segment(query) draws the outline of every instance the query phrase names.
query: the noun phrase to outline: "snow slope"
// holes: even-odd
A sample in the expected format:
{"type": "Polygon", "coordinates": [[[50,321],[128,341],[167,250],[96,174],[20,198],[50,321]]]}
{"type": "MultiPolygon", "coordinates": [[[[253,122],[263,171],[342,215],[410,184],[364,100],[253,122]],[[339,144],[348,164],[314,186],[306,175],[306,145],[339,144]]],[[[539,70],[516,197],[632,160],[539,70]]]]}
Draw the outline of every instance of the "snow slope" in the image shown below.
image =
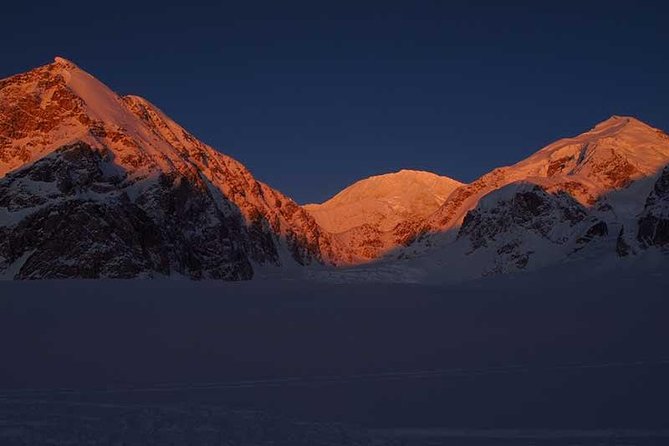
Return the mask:
{"type": "Polygon", "coordinates": [[[308,204],[303,207],[316,219],[320,226],[333,233],[341,233],[362,225],[369,224],[384,232],[391,230],[398,224],[405,220],[424,218],[433,213],[461,183],[453,179],[428,172],[411,170],[402,170],[398,172],[375,176],[361,180],[346,188],[322,204],[308,204]]]}
{"type": "Polygon", "coordinates": [[[511,166],[498,168],[457,190],[442,207],[435,212],[426,222],[429,230],[444,231],[459,225],[467,212],[475,207],[481,197],[509,184],[520,181],[529,182],[543,186],[553,191],[564,191],[585,205],[592,206],[605,194],[627,187],[633,182],[655,175],[669,162],[669,136],[660,130],[651,127],[634,118],[614,116],[597,125],[591,130],[573,138],[566,138],[549,145],[527,158],[511,166]]]}
{"type": "Polygon", "coordinates": [[[320,226],[331,233],[338,244],[348,251],[356,263],[363,263],[377,258],[402,243],[406,226],[426,218],[441,206],[453,190],[463,184],[450,178],[423,171],[402,170],[398,172],[375,176],[356,182],[322,204],[310,204],[303,206],[315,219],[320,226]]]}

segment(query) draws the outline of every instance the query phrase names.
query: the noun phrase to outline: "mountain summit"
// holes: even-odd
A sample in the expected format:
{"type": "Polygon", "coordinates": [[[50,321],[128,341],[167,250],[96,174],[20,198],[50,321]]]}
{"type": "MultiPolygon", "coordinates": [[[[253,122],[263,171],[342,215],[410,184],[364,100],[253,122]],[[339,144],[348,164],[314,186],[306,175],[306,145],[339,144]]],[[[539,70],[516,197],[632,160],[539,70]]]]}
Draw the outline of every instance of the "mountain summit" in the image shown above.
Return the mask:
{"type": "Polygon", "coordinates": [[[412,170],[402,170],[398,172],[375,176],[361,180],[346,188],[327,201],[321,204],[310,204],[303,206],[315,219],[320,226],[331,233],[339,245],[343,246],[356,262],[364,262],[375,259],[399,245],[406,225],[425,219],[440,207],[451,193],[462,184],[455,180],[428,172],[412,170]]]}
{"type": "Polygon", "coordinates": [[[370,177],[357,182],[343,190],[322,204],[310,204],[304,206],[314,217],[321,226],[330,232],[340,233],[369,223],[382,231],[390,231],[400,222],[410,219],[418,219],[426,217],[436,210],[461,183],[450,178],[423,171],[409,170],[402,170],[398,172],[370,177]]]}
{"type": "Polygon", "coordinates": [[[123,277],[181,275],[197,278],[249,279],[257,265],[337,263],[342,259],[330,239],[307,212],[283,194],[256,180],[242,164],[202,143],[149,102],[137,96],[120,96],[66,59],[58,58],[51,64],[0,81],[0,177],[0,248],[0,273],[19,278],[74,277],[123,277]]]}
{"type": "Polygon", "coordinates": [[[447,230],[460,224],[466,213],[473,208],[483,196],[506,185],[521,181],[537,184],[554,192],[561,191],[567,193],[584,205],[592,206],[604,195],[626,187],[635,181],[655,175],[669,162],[669,138],[665,133],[634,118],[614,116],[596,125],[593,129],[575,137],[562,139],[543,148],[529,157],[511,166],[497,168],[457,191],[445,204],[430,217],[425,230],[437,232],[447,230]]]}
{"type": "Polygon", "coordinates": [[[632,117],[613,116],[583,134],[557,141],[514,165],[495,169],[469,184],[461,186],[450,195],[444,204],[431,215],[408,229],[407,247],[395,254],[401,258],[422,257],[431,260],[425,269],[434,269],[437,276],[473,277],[541,267],[576,258],[592,256],[601,261],[607,257],[624,256],[650,246],[664,246],[669,230],[669,220],[665,219],[666,193],[666,167],[669,162],[669,135],[632,117]],[[642,223],[639,216],[646,216],[642,223]]]}

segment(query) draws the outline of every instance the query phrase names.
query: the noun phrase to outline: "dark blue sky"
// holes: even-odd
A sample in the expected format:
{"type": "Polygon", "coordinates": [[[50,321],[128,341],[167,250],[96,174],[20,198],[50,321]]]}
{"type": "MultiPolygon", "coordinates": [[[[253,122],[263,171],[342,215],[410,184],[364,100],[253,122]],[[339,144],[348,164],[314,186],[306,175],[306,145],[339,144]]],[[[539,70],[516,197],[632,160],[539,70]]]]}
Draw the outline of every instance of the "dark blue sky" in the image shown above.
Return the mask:
{"type": "Polygon", "coordinates": [[[300,201],[321,201],[361,177],[405,168],[426,169],[468,182],[496,166],[515,162],[557,138],[582,132],[613,114],[630,114],[664,130],[669,129],[669,87],[669,8],[658,2],[552,2],[346,1],[243,1],[161,3],[137,2],[14,2],[3,5],[0,78],[49,62],[55,54],[69,58],[120,93],[145,96],[204,141],[245,163],[257,177],[300,201]]]}

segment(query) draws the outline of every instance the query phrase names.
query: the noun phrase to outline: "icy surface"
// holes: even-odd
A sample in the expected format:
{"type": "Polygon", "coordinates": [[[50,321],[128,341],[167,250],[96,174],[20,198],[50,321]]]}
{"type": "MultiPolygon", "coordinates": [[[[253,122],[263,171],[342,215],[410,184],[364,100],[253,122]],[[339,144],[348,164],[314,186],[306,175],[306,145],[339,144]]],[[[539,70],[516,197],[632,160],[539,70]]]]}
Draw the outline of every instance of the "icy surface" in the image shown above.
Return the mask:
{"type": "Polygon", "coordinates": [[[242,283],[171,281],[52,281],[0,283],[0,351],[4,352],[0,375],[0,434],[20,439],[23,432],[67,438],[78,435],[96,436],[96,428],[112,438],[125,438],[137,442],[173,429],[177,438],[233,438],[229,444],[252,444],[273,438],[277,444],[291,444],[281,432],[293,432],[296,444],[371,444],[364,441],[393,442],[408,435],[408,444],[664,444],[669,426],[663,409],[669,393],[666,377],[669,367],[666,288],[669,284],[667,263],[649,262],[606,270],[585,263],[544,271],[450,285],[329,284],[321,282],[264,280],[242,283]],[[243,423],[235,413],[240,410],[260,411],[243,423]],[[231,430],[250,437],[230,437],[231,430]]]}

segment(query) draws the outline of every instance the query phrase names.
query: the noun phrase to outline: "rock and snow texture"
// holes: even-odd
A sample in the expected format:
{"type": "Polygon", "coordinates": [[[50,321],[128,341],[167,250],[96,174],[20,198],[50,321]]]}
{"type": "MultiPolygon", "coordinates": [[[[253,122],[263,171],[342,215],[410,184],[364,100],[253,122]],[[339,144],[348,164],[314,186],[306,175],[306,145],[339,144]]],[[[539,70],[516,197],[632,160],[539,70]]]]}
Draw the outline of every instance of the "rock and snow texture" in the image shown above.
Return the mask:
{"type": "Polygon", "coordinates": [[[474,210],[467,213],[457,233],[453,251],[461,256],[460,268],[465,269],[460,273],[466,277],[488,276],[548,266],[558,261],[580,258],[592,253],[599,258],[606,254],[601,249],[603,243],[608,245],[609,258],[614,256],[613,240],[609,235],[610,222],[596,212],[592,211],[565,192],[552,193],[538,185],[520,182],[506,186],[484,197],[474,210]]]}
{"type": "Polygon", "coordinates": [[[71,62],[57,57],[54,63],[0,81],[0,278],[112,277],[148,277],[174,275],[196,278],[249,279],[261,267],[304,265],[345,265],[378,260],[372,264],[344,272],[375,277],[466,278],[544,267],[573,259],[625,258],[652,249],[666,250],[668,244],[669,206],[669,136],[633,118],[614,116],[581,135],[555,142],[515,165],[496,169],[469,184],[425,172],[407,171],[367,178],[351,186],[323,204],[301,207],[279,192],[256,180],[244,166],[199,141],[149,102],[137,96],[120,96],[71,62]]]}
{"type": "Polygon", "coordinates": [[[202,143],[144,99],[134,96],[120,97],[95,78],[61,57],[53,63],[0,81],[0,272],[12,271],[17,278],[76,277],[135,277],[177,274],[197,278],[247,279],[253,276],[253,265],[334,263],[345,257],[337,252],[330,239],[309,214],[290,199],[253,178],[243,165],[202,143]]]}
{"type": "Polygon", "coordinates": [[[404,241],[399,236],[396,241],[401,247],[376,264],[347,270],[340,275],[353,280],[366,277],[396,278],[401,281],[450,281],[539,268],[584,258],[599,262],[613,261],[652,247],[664,250],[668,243],[669,208],[668,193],[669,136],[633,118],[613,116],[582,135],[557,141],[517,164],[496,169],[469,184],[456,188],[436,211],[425,219],[410,221],[404,225],[404,241]]]}
{"type": "Polygon", "coordinates": [[[658,247],[665,247],[669,245],[669,166],[667,166],[657,180],[645,203],[644,208],[638,220],[638,240],[644,248],[653,246],[658,247]]]}
{"type": "Polygon", "coordinates": [[[411,170],[402,170],[398,172],[375,176],[356,182],[322,204],[309,204],[304,206],[322,228],[335,235],[336,239],[351,252],[355,258],[361,261],[377,258],[386,251],[395,247],[401,243],[400,237],[407,223],[423,220],[437,210],[446,200],[451,193],[463,184],[455,180],[428,172],[411,170]]]}
{"type": "Polygon", "coordinates": [[[591,130],[576,137],[563,139],[551,144],[529,157],[512,166],[498,168],[456,191],[443,206],[428,219],[426,230],[443,231],[459,226],[468,211],[474,208],[483,196],[511,183],[522,181],[540,185],[551,191],[565,191],[584,205],[593,206],[610,192],[626,188],[633,182],[655,175],[669,162],[669,136],[633,118],[613,116],[591,130]]]}

